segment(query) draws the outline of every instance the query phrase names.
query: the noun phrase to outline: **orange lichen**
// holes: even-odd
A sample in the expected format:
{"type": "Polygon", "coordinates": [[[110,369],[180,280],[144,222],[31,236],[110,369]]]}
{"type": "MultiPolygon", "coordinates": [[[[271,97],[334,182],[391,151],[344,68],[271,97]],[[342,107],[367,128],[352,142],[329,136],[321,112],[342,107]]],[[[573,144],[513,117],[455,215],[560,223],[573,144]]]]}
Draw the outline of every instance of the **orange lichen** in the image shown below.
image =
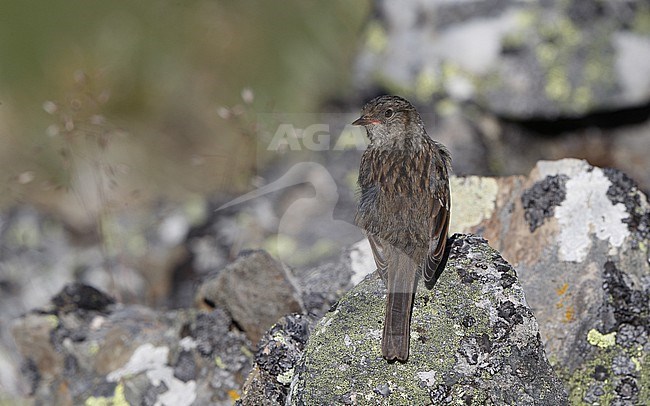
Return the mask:
{"type": "Polygon", "coordinates": [[[575,312],[573,306],[567,306],[565,311],[564,322],[568,323],[574,321],[575,312]]]}
{"type": "Polygon", "coordinates": [[[234,401],[239,400],[240,398],[240,394],[235,390],[232,389],[228,391],[228,393],[229,397],[234,401]]]}

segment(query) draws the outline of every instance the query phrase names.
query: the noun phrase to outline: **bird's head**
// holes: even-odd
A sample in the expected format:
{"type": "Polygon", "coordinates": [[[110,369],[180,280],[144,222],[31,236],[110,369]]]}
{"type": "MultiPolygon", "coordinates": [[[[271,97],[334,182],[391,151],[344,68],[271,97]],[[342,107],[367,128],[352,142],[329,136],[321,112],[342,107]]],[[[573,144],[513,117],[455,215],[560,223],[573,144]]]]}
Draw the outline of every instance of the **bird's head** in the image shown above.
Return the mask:
{"type": "Polygon", "coordinates": [[[361,117],[354,121],[352,125],[360,125],[365,127],[372,144],[379,144],[396,142],[407,137],[411,137],[420,136],[426,134],[423,123],[415,107],[407,100],[398,96],[387,95],[383,95],[370,100],[362,109],[361,117]]]}

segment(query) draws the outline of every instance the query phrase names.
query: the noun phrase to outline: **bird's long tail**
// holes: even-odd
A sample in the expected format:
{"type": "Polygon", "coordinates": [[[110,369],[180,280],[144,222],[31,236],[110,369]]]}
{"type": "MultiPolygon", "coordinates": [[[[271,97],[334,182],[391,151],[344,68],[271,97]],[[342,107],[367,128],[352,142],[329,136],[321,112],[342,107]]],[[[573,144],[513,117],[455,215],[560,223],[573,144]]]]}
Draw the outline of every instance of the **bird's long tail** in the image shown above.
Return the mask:
{"type": "Polygon", "coordinates": [[[386,310],[382,342],[382,354],[388,360],[398,360],[403,362],[407,360],[409,355],[410,323],[413,300],[417,279],[417,265],[408,255],[393,247],[388,258],[386,282],[387,292],[386,310]]]}

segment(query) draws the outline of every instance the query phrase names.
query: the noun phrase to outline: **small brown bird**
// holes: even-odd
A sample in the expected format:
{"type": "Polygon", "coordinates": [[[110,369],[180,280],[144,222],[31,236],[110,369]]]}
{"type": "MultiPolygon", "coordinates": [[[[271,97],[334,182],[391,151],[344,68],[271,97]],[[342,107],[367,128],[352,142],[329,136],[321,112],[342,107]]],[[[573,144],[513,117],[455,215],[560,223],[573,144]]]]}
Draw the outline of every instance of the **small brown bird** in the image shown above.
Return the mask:
{"type": "Polygon", "coordinates": [[[420,116],[411,103],[401,97],[385,95],[373,99],[363,107],[361,117],[352,124],[365,126],[370,143],[362,156],[358,181],[361,192],[355,223],[364,230],[369,240],[379,273],[388,291],[382,342],[382,354],[388,360],[407,361],[409,354],[410,322],[413,300],[420,271],[424,277],[426,284],[434,282],[445,251],[450,213],[449,173],[451,169],[451,157],[446,147],[430,138],[427,134],[420,116]]]}

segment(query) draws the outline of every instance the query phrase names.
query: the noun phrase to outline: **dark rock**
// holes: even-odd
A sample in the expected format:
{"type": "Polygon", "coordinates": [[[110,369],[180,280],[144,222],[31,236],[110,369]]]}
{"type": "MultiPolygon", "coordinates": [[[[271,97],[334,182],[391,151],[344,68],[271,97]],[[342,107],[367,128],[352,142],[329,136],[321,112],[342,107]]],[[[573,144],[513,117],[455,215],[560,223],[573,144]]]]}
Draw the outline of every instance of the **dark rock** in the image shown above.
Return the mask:
{"type": "Polygon", "coordinates": [[[525,213],[525,217],[529,224],[531,233],[537,228],[542,225],[546,218],[553,217],[554,213],[554,208],[562,203],[566,195],[565,186],[567,176],[547,176],[544,180],[537,182],[530,188],[526,190],[522,193],[522,203],[525,213]]]}
{"type": "MultiPolygon", "coordinates": [[[[55,297],[56,304],[65,303],[64,311],[51,313],[41,310],[36,310],[14,321],[12,332],[21,354],[25,359],[23,371],[31,378],[31,399],[38,404],[94,404],[98,403],[168,405],[211,404],[222,405],[231,404],[251,366],[251,344],[242,333],[230,331],[230,319],[223,310],[204,313],[192,310],[156,312],[143,307],[118,305],[103,306],[97,305],[109,301],[105,294],[93,288],[75,285],[67,287],[55,297]],[[90,293],[92,300],[82,300],[78,292],[90,293]]],[[[58,308],[52,303],[49,308],[58,308]]]]}
{"type": "Polygon", "coordinates": [[[294,374],[295,367],[302,354],[311,330],[313,319],[299,315],[289,315],[284,317],[269,330],[265,334],[261,340],[255,356],[254,370],[249,376],[245,384],[240,404],[253,406],[260,405],[284,405],[294,374]]]}
{"type": "Polygon", "coordinates": [[[196,379],[197,375],[196,363],[194,359],[194,355],[189,351],[182,351],[179,355],[177,360],[174,366],[174,377],[184,382],[187,382],[191,380],[196,379]]]}
{"type": "Polygon", "coordinates": [[[197,302],[217,305],[227,309],[233,320],[247,335],[252,342],[256,343],[268,328],[285,314],[299,312],[303,310],[300,294],[290,274],[284,266],[275,260],[267,253],[263,251],[250,251],[244,253],[232,263],[204,282],[197,292],[197,302]]]}
{"type": "Polygon", "coordinates": [[[51,299],[52,304],[56,307],[56,311],[62,313],[81,310],[88,310],[102,312],[110,305],[115,303],[114,299],[91,286],[80,283],[74,283],[66,285],[62,291],[51,299]]]}
{"type": "Polygon", "coordinates": [[[379,349],[384,307],[385,288],[375,273],[345,295],[336,308],[319,322],[307,343],[304,354],[296,367],[288,404],[328,404],[363,401],[375,403],[385,399],[392,404],[427,404],[433,401],[444,404],[460,402],[506,404],[566,404],[566,396],[563,387],[546,360],[534,317],[525,302],[521,288],[516,282],[506,288],[500,284],[503,271],[516,276],[514,271],[480,237],[458,235],[454,238],[447,266],[433,290],[429,291],[420,284],[416,295],[412,323],[411,356],[406,364],[389,364],[381,356],[379,349]],[[468,282],[462,282],[459,268],[475,276],[468,282]],[[463,326],[469,315],[474,321],[470,327],[463,326]]]}
{"type": "Polygon", "coordinates": [[[650,209],[643,210],[641,200],[642,194],[639,193],[639,188],[634,181],[623,172],[610,168],[606,168],[602,170],[611,182],[611,186],[607,189],[607,195],[613,204],[623,203],[629,216],[623,220],[628,226],[628,230],[633,234],[634,241],[637,245],[646,241],[650,240],[650,209]]]}

